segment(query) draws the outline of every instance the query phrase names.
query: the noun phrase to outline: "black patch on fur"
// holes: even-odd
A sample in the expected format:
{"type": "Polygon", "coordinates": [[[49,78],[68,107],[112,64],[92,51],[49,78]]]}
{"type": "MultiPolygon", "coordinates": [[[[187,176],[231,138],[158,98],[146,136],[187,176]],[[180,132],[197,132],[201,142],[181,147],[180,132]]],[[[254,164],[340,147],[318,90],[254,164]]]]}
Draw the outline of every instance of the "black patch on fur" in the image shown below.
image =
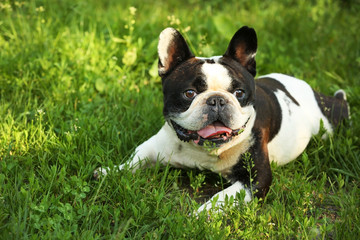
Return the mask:
{"type": "Polygon", "coordinates": [[[256,110],[256,118],[254,128],[261,128],[266,127],[269,135],[269,142],[274,138],[279,131],[281,126],[282,118],[282,113],[280,105],[274,93],[275,89],[268,85],[264,84],[260,81],[256,81],[256,98],[254,106],[256,110]]]}
{"type": "Polygon", "coordinates": [[[180,113],[186,111],[190,106],[193,100],[184,98],[183,93],[187,90],[191,89],[195,90],[198,94],[206,90],[207,86],[205,81],[205,77],[202,73],[201,68],[204,62],[205,61],[194,58],[192,58],[182,63],[167,75],[162,78],[164,103],[163,113],[165,117],[169,116],[172,114],[180,113]]]}
{"type": "Polygon", "coordinates": [[[274,90],[272,91],[280,90],[284,92],[288,98],[290,98],[297,106],[301,106],[300,105],[296,100],[287,90],[283,84],[276,80],[271,78],[261,78],[256,80],[256,84],[259,86],[262,86],[274,90]]]}
{"type": "Polygon", "coordinates": [[[333,126],[338,126],[344,119],[348,119],[349,118],[348,105],[347,101],[342,98],[338,96],[332,97],[326,96],[313,90],[315,98],[322,113],[323,113],[333,126]]]}
{"type": "Polygon", "coordinates": [[[231,173],[228,177],[233,183],[237,181],[241,182],[248,188],[252,187],[255,196],[259,198],[265,198],[271,184],[272,180],[272,174],[268,154],[267,144],[268,142],[268,135],[266,129],[253,128],[253,136],[255,140],[253,145],[246,154],[241,155],[239,160],[237,164],[233,166],[231,173]],[[254,164],[252,168],[250,164],[254,164]],[[252,183],[250,178],[253,178],[252,183]]]}
{"type": "Polygon", "coordinates": [[[277,98],[274,93],[279,90],[285,93],[286,95],[295,105],[300,106],[296,99],[289,93],[283,84],[276,80],[271,78],[260,78],[255,81],[256,85],[256,98],[255,107],[257,115],[255,122],[255,128],[266,127],[269,135],[268,141],[272,140],[280,130],[282,119],[282,110],[277,98]]]}

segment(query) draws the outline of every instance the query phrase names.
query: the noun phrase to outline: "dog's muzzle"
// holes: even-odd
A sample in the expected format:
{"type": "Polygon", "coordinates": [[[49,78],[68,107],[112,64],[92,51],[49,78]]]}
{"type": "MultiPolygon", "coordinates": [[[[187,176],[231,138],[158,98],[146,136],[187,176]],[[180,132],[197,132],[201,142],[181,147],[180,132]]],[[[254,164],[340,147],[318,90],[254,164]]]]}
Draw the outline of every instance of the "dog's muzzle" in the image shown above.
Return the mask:
{"type": "Polygon", "coordinates": [[[208,142],[211,146],[218,147],[232,140],[233,137],[237,136],[243,132],[246,127],[246,125],[250,118],[248,118],[244,125],[240,128],[234,130],[227,127],[220,121],[216,121],[208,125],[201,129],[196,131],[187,129],[181,126],[174,121],[170,120],[171,124],[177,135],[179,139],[185,142],[189,142],[192,141],[199,146],[203,146],[208,142]]]}

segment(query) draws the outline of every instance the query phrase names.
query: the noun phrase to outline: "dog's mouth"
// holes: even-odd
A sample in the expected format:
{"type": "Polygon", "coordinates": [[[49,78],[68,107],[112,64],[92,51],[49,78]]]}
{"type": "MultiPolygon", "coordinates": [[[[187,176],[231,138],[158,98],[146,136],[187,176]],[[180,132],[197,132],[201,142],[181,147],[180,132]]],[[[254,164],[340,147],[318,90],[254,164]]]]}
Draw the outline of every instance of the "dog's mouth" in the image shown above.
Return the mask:
{"type": "Polygon", "coordinates": [[[206,145],[210,147],[218,147],[232,140],[233,137],[237,136],[243,132],[249,119],[248,119],[242,127],[238,129],[233,130],[225,126],[222,122],[216,121],[199,130],[195,131],[186,129],[182,127],[178,124],[171,120],[171,123],[179,139],[186,142],[192,141],[196,144],[200,146],[206,145]]]}

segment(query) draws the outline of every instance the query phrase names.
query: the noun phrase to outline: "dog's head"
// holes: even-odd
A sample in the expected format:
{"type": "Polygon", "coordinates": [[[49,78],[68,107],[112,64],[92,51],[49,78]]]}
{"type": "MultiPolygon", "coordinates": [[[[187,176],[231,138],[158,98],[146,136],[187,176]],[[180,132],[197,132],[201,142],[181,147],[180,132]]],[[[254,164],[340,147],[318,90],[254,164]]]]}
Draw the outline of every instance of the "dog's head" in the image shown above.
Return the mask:
{"type": "Polygon", "coordinates": [[[160,34],[158,47],[159,61],[158,70],[163,83],[164,105],[163,112],[166,120],[175,131],[179,139],[183,141],[192,141],[196,144],[202,146],[207,141],[218,147],[236,139],[247,127],[248,120],[255,116],[254,104],[255,94],[255,86],[254,77],[256,73],[256,67],[255,56],[257,48],[257,38],[254,29],[242,26],[233,37],[224,55],[216,57],[206,58],[195,57],[190,50],[186,42],[180,33],[172,28],[167,28],[160,34]]]}

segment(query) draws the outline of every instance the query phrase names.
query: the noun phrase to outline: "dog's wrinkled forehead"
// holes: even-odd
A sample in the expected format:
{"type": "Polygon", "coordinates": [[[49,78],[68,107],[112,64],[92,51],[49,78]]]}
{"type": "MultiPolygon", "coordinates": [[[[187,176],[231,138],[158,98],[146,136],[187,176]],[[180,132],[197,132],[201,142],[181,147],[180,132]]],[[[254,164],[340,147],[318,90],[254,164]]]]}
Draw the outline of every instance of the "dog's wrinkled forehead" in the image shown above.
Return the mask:
{"type": "Polygon", "coordinates": [[[229,90],[231,87],[231,83],[234,78],[233,76],[230,76],[230,73],[226,67],[217,61],[221,58],[219,57],[215,57],[213,58],[198,58],[206,62],[201,66],[201,71],[205,79],[207,86],[208,90],[216,91],[225,90],[229,90]]]}

